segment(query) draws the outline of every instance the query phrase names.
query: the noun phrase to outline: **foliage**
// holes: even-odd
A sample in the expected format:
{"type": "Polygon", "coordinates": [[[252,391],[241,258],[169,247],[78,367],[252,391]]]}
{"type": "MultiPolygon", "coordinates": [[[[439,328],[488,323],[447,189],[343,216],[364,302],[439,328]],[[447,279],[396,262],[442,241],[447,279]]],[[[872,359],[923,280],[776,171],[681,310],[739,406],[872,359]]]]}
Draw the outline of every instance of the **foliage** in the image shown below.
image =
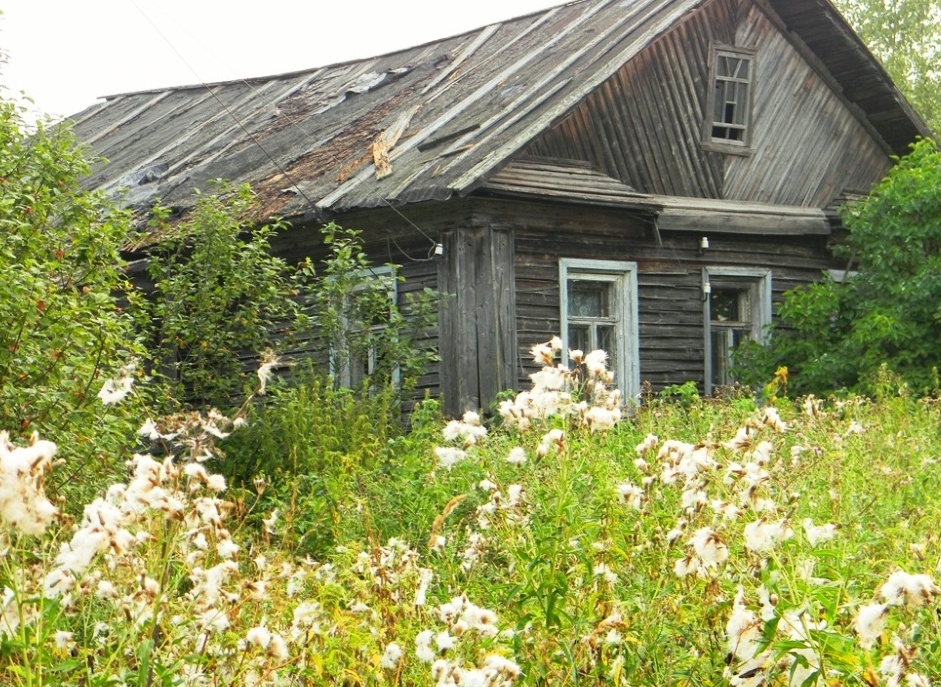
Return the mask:
{"type": "Polygon", "coordinates": [[[149,256],[148,272],[154,283],[154,294],[147,311],[151,326],[151,353],[156,369],[166,369],[172,397],[191,407],[227,406],[251,387],[255,374],[245,360],[277,346],[289,327],[299,333],[305,329],[296,298],[296,285],[293,268],[271,253],[270,239],[285,227],[277,222],[253,227],[247,219],[254,206],[254,198],[248,185],[233,189],[222,183],[213,194],[198,196],[194,211],[172,227],[168,208],[155,207],[149,229],[162,237],[149,256]]]}
{"type": "Polygon", "coordinates": [[[90,168],[69,129],[62,127],[48,129],[41,123],[27,136],[19,108],[3,101],[0,105],[0,308],[0,424],[24,438],[36,431],[57,442],[70,468],[58,478],[65,482],[71,472],[101,467],[119,457],[132,409],[102,406],[97,395],[106,379],[140,352],[120,294],[130,299],[119,253],[128,231],[128,217],[114,209],[100,193],[88,192],[79,184],[90,168]]]}
{"type": "Polygon", "coordinates": [[[681,407],[661,402],[637,409],[631,419],[600,432],[569,406],[519,422],[523,401],[507,402],[510,421],[487,429],[474,414],[442,424],[432,407],[418,411],[416,432],[369,446],[369,437],[344,437],[354,451],[395,459],[349,462],[350,477],[334,494],[341,506],[328,521],[299,501],[274,514],[240,493],[226,495],[224,479],[211,473],[215,439],[239,425],[217,415],[188,414],[148,424],[147,432],[165,451],[164,458],[134,457],[129,481],[88,506],[80,523],[54,519],[41,492],[42,476],[51,466],[51,444],[0,445],[0,490],[0,528],[10,552],[0,563],[0,673],[7,685],[261,685],[338,683],[362,685],[729,685],[930,684],[941,678],[941,630],[937,615],[940,590],[933,580],[941,550],[936,536],[940,407],[936,402],[897,398],[878,403],[863,401],[781,403],[780,410],[700,402],[681,407]],[[294,533],[310,517],[310,526],[332,529],[335,545],[308,559],[293,553],[294,533]],[[443,461],[447,447],[464,452],[459,461],[443,461]],[[257,528],[239,524],[256,512],[257,528]]]}
{"type": "Polygon", "coordinates": [[[285,226],[277,222],[254,227],[249,221],[255,203],[249,186],[233,189],[223,185],[215,194],[200,196],[192,213],[172,227],[167,209],[156,207],[150,229],[163,237],[151,254],[148,270],[155,286],[148,317],[152,321],[155,368],[168,368],[173,398],[185,400],[188,407],[229,406],[255,383],[250,360],[265,351],[289,356],[324,353],[325,373],[329,371],[335,388],[383,388],[395,382],[403,392],[411,389],[434,356],[425,333],[436,317],[436,298],[430,290],[404,299],[403,309],[392,296],[400,277],[395,266],[387,265],[388,278],[379,278],[365,252],[359,232],[330,223],[321,229],[328,252],[320,264],[308,259],[294,267],[271,252],[271,239],[285,226]]]}
{"type": "Polygon", "coordinates": [[[405,281],[395,265],[387,264],[382,271],[372,265],[365,251],[360,231],[328,223],[320,229],[330,253],[319,268],[309,259],[299,269],[308,296],[308,306],[313,328],[327,344],[330,371],[335,388],[366,386],[382,387],[395,382],[404,392],[412,389],[435,355],[429,344],[428,329],[435,323],[437,308],[437,294],[428,289],[416,294],[409,293],[400,309],[395,287],[405,281]]]}
{"type": "Polygon", "coordinates": [[[223,443],[226,459],[220,470],[233,485],[260,496],[260,508],[266,512],[276,508],[285,513],[303,513],[303,518],[286,529],[291,541],[284,544],[295,551],[319,555],[332,550],[336,543],[335,526],[347,506],[345,495],[361,491],[360,478],[396,458],[389,445],[405,431],[400,416],[397,389],[390,383],[367,394],[344,388],[336,389],[328,377],[308,369],[293,378],[291,385],[275,389],[266,403],[252,406],[247,417],[248,425],[223,443]]]}
{"type": "Polygon", "coordinates": [[[866,45],[882,62],[886,70],[933,131],[941,132],[941,30],[941,3],[937,0],[908,0],[888,3],[883,0],[837,0],[836,4],[854,27],[866,45]]]}
{"type": "Polygon", "coordinates": [[[790,291],[779,311],[781,324],[768,350],[752,347],[738,351],[737,370],[768,378],[775,367],[785,363],[793,371],[791,391],[798,393],[819,392],[845,387],[868,393],[875,391],[876,381],[888,373],[919,395],[935,391],[941,329],[941,154],[934,143],[926,140],[914,145],[911,153],[901,159],[870,196],[844,209],[843,222],[850,231],[842,251],[853,259],[859,272],[841,283],[828,280],[790,291]]]}

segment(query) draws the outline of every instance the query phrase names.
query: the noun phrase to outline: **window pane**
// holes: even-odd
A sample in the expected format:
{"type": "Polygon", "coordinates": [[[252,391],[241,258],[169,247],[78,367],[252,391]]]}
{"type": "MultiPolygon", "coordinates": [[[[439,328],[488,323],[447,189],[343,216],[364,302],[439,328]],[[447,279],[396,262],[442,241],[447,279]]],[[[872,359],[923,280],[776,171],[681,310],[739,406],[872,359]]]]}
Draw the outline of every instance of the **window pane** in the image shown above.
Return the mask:
{"type": "Polygon", "coordinates": [[[590,329],[590,325],[580,325],[570,324],[568,328],[568,348],[572,350],[581,350],[584,352],[590,352],[591,348],[590,329]]]}
{"type": "Polygon", "coordinates": [[[726,92],[727,82],[718,79],[715,85],[713,122],[720,123],[725,121],[723,116],[724,110],[724,106],[726,99],[726,92]]]}
{"type": "Polygon", "coordinates": [[[740,300],[740,294],[739,290],[725,289],[717,289],[712,292],[710,304],[711,319],[718,322],[729,321],[741,321],[741,314],[739,310],[740,300]]]}
{"type": "Polygon", "coordinates": [[[711,333],[712,377],[711,382],[713,386],[720,386],[729,384],[729,364],[731,357],[730,334],[729,330],[721,328],[713,328],[711,333]]]}
{"type": "Polygon", "coordinates": [[[616,337],[614,325],[598,325],[596,328],[596,340],[594,348],[603,350],[608,354],[607,369],[612,372],[617,371],[616,346],[616,337]]]}
{"type": "Polygon", "coordinates": [[[568,315],[575,317],[610,317],[609,298],[610,285],[606,282],[588,281],[576,281],[570,280],[568,286],[568,315]]]}

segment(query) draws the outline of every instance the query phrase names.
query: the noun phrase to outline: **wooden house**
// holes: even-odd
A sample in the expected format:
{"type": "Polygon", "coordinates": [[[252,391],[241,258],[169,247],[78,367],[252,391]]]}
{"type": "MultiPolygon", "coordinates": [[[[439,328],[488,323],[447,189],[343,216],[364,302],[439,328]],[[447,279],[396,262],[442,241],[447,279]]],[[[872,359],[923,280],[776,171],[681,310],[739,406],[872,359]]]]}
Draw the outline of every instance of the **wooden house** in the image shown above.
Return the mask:
{"type": "Polygon", "coordinates": [[[119,193],[128,205],[145,208],[156,198],[185,210],[195,190],[216,177],[253,185],[265,216],[283,216],[293,225],[276,246],[281,255],[294,259],[320,252],[318,225],[328,219],[363,230],[378,263],[399,262],[406,280],[397,294],[428,286],[450,295],[441,306],[437,333],[441,360],[421,382],[453,412],[487,405],[500,390],[527,385],[530,346],[559,333],[572,348],[609,350],[618,384],[629,396],[647,379],[655,388],[696,379],[705,392],[727,382],[730,350],[744,338],[762,338],[783,293],[836,267],[829,248],[840,222],[833,209],[846,192],[866,192],[917,137],[931,134],[857,36],[828,0],[582,0],[384,56],[276,76],[116,95],[74,116],[75,133],[108,162],[95,168],[88,184],[119,193]]]}

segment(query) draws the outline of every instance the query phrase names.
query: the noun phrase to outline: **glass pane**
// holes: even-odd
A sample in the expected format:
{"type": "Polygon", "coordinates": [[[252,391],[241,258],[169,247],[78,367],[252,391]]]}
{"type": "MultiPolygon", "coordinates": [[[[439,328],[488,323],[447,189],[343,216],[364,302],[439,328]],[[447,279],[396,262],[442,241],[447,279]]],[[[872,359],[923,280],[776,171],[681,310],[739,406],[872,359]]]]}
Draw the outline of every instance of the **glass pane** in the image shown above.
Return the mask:
{"type": "Polygon", "coordinates": [[[720,123],[725,121],[723,116],[724,110],[724,105],[726,98],[726,90],[727,82],[719,80],[715,83],[714,108],[713,119],[714,123],[720,123]]]}
{"type": "Polygon", "coordinates": [[[718,328],[714,328],[711,333],[712,378],[711,382],[713,386],[720,386],[729,384],[729,371],[731,358],[730,331],[726,329],[718,328]]]}
{"type": "Polygon", "coordinates": [[[711,319],[718,322],[729,321],[740,321],[741,317],[739,308],[740,302],[740,291],[731,289],[716,289],[712,291],[710,305],[711,319]]]}
{"type": "Polygon", "coordinates": [[[609,303],[610,284],[606,282],[590,281],[578,281],[570,280],[568,286],[568,315],[574,317],[608,317],[610,312],[609,303]]]}
{"type": "Polygon", "coordinates": [[[745,125],[744,116],[746,111],[748,86],[743,83],[737,83],[735,91],[735,98],[736,102],[735,109],[735,118],[732,120],[734,124],[745,125]]]}
{"type": "Polygon", "coordinates": [[[608,354],[607,365],[607,369],[613,373],[617,369],[616,346],[616,338],[615,327],[612,325],[596,325],[596,340],[594,348],[603,350],[608,354]]]}
{"type": "Polygon", "coordinates": [[[731,58],[727,56],[723,55],[718,55],[716,74],[718,76],[731,76],[730,65],[731,58]]]}
{"type": "Polygon", "coordinates": [[[568,330],[568,346],[570,350],[581,350],[586,353],[591,351],[590,325],[569,325],[568,330]]]}

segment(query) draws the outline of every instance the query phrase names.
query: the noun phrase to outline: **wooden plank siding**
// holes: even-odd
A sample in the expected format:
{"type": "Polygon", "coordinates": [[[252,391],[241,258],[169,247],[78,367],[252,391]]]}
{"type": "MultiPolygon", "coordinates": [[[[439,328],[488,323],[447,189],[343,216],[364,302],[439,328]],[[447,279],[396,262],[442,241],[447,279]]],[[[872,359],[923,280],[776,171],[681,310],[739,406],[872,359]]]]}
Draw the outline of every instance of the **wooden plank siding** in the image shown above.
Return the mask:
{"type": "Polygon", "coordinates": [[[704,373],[704,330],[702,300],[702,269],[706,266],[730,266],[769,267],[772,271],[772,294],[775,307],[788,289],[820,279],[824,270],[834,266],[828,254],[826,235],[803,236],[764,234],[753,235],[709,233],[710,249],[700,254],[698,233],[686,231],[662,233],[663,246],[658,248],[649,221],[635,214],[570,205],[491,201],[489,210],[502,226],[513,231],[515,284],[516,388],[529,388],[528,375],[536,370],[529,356],[530,346],[560,334],[559,258],[573,258],[633,261],[638,264],[639,363],[641,380],[650,382],[654,389],[694,379],[702,389],[704,373]]]}
{"type": "Polygon", "coordinates": [[[524,149],[524,155],[589,161],[593,168],[643,192],[662,195],[741,200],[810,207],[824,207],[844,189],[867,190],[887,172],[891,162],[882,142],[838,93],[834,92],[820,65],[777,27],[782,23],[767,3],[745,3],[741,12],[735,0],[710,0],[641,52],[572,110],[563,120],[524,149]],[[744,155],[709,151],[703,145],[703,128],[709,87],[709,55],[712,44],[755,49],[751,145],[744,155]]]}

